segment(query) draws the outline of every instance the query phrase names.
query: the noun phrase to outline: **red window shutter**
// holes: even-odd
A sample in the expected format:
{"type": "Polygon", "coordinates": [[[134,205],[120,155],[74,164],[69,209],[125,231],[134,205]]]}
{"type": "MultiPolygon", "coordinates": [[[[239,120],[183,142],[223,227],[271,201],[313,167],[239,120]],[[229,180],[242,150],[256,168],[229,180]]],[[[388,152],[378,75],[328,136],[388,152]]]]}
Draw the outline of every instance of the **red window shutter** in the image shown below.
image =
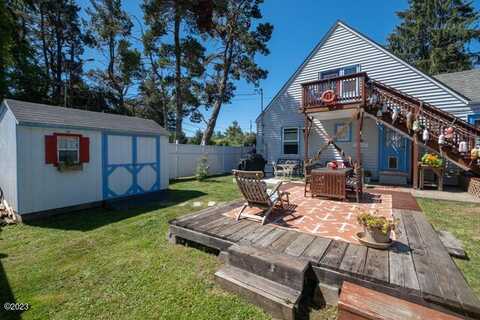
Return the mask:
{"type": "Polygon", "coordinates": [[[80,137],[80,162],[83,163],[88,163],[89,161],[89,153],[90,155],[89,148],[89,138],[87,137],[80,137]]]}
{"type": "Polygon", "coordinates": [[[58,164],[57,151],[57,138],[54,134],[50,136],[45,136],[45,160],[46,164],[54,164],[54,165],[58,164]]]}

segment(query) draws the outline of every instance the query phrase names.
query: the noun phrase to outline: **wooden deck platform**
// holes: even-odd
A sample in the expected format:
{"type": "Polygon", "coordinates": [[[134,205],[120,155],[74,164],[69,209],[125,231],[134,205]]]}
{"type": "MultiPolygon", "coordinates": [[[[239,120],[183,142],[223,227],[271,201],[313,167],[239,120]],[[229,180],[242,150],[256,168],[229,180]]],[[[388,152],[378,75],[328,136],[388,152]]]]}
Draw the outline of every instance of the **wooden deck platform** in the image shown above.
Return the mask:
{"type": "Polygon", "coordinates": [[[223,214],[244,203],[240,200],[217,207],[209,208],[193,214],[171,221],[169,235],[172,240],[185,239],[223,252],[233,244],[255,247],[282,254],[291,259],[308,260],[315,276],[313,281],[332,286],[341,287],[343,281],[348,281],[439,310],[476,319],[480,317],[480,301],[475,295],[443,245],[435,231],[420,211],[394,208],[393,215],[400,220],[397,232],[397,239],[390,249],[383,251],[345,242],[317,236],[267,224],[263,226],[257,222],[246,220],[236,221],[223,214]]]}

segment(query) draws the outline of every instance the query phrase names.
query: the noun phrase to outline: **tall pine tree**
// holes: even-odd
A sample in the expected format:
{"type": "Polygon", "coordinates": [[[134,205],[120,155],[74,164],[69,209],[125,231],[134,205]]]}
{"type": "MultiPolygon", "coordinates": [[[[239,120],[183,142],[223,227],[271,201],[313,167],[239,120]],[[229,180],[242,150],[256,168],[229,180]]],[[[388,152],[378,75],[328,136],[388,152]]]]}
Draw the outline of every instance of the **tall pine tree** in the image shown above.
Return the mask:
{"type": "Polygon", "coordinates": [[[471,43],[480,39],[480,32],[478,28],[479,14],[470,2],[459,0],[409,0],[409,9],[396,13],[402,21],[388,38],[388,47],[395,54],[421,70],[429,74],[435,74],[467,70],[472,68],[479,60],[479,52],[473,52],[469,49],[471,43]]]}

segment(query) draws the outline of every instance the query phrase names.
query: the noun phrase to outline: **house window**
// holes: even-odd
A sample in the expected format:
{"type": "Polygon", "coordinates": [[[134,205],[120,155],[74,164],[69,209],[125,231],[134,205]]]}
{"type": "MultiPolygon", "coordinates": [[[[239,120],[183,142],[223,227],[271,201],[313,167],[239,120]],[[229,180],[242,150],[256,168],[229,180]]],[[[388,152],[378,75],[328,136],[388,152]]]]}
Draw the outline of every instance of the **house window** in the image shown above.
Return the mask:
{"type": "Polygon", "coordinates": [[[344,68],[339,68],[323,71],[319,73],[319,79],[328,79],[341,76],[348,75],[356,73],[360,71],[360,65],[351,65],[353,66],[342,67],[344,68]]]}
{"type": "Polygon", "coordinates": [[[298,154],[299,150],[299,129],[297,128],[283,128],[283,135],[282,139],[283,143],[283,154],[298,154]]]}
{"type": "Polygon", "coordinates": [[[319,78],[322,79],[327,79],[334,78],[340,76],[341,69],[334,69],[336,70],[332,70],[324,71],[319,74],[319,78]]]}
{"type": "Polygon", "coordinates": [[[394,156],[390,156],[388,159],[388,169],[398,169],[398,158],[394,156]]]}
{"type": "Polygon", "coordinates": [[[80,163],[80,137],[76,136],[67,136],[57,135],[57,142],[58,162],[63,163],[80,163]]]}
{"type": "Polygon", "coordinates": [[[335,126],[335,132],[334,132],[336,139],[334,139],[338,142],[351,142],[352,135],[351,124],[345,123],[336,123],[335,126]]]}

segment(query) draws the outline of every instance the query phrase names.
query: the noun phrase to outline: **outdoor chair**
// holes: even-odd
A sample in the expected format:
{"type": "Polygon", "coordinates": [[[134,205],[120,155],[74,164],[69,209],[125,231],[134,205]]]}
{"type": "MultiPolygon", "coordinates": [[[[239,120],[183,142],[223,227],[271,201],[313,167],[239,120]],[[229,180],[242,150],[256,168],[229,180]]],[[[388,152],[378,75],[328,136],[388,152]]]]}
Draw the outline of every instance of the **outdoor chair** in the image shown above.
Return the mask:
{"type": "Polygon", "coordinates": [[[304,177],[305,181],[304,190],[304,196],[306,197],[307,192],[310,192],[311,177],[311,173],[312,169],[320,167],[320,164],[317,162],[313,161],[309,161],[305,163],[304,168],[304,177]]]}
{"type": "Polygon", "coordinates": [[[269,215],[276,206],[284,208],[285,204],[289,205],[289,193],[280,191],[279,189],[283,182],[278,182],[272,190],[267,189],[267,185],[265,181],[262,180],[263,176],[263,172],[259,171],[247,171],[233,170],[234,177],[240,190],[246,201],[245,203],[237,215],[236,220],[240,220],[243,217],[258,221],[261,221],[262,225],[265,224],[269,215]],[[248,207],[256,207],[263,210],[263,217],[256,215],[242,213],[248,207]]]}
{"type": "Polygon", "coordinates": [[[354,163],[353,168],[353,173],[347,177],[346,186],[347,191],[355,193],[357,203],[358,202],[360,202],[362,196],[363,190],[361,167],[357,164],[359,163],[354,163]]]}

